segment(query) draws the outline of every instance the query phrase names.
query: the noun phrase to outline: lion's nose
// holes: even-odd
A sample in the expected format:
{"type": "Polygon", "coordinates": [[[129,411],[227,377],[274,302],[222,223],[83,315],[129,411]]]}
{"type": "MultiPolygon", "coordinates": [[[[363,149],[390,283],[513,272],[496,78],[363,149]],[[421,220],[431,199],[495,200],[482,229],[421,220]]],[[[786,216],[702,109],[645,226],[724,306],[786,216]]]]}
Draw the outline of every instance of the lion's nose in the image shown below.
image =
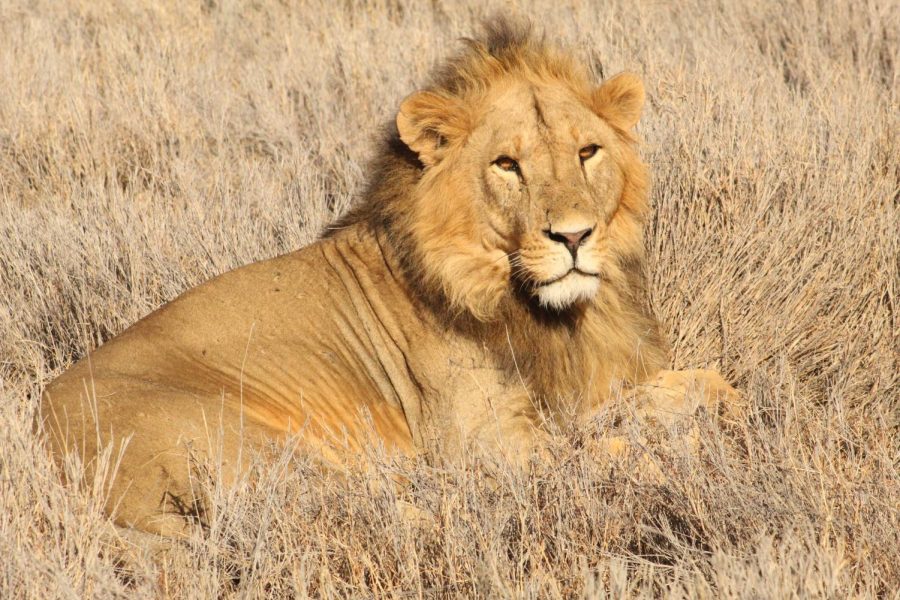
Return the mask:
{"type": "Polygon", "coordinates": [[[586,239],[590,236],[593,230],[591,227],[574,232],[569,232],[548,230],[545,232],[550,239],[556,242],[565,244],[574,257],[579,246],[583,244],[586,239]]]}

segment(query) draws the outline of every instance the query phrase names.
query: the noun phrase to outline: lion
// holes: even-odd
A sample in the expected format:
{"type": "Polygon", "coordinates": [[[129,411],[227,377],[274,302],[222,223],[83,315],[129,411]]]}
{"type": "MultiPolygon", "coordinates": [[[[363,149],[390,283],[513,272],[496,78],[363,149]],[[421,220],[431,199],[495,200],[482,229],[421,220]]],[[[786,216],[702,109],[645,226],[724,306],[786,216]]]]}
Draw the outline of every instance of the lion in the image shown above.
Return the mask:
{"type": "Polygon", "coordinates": [[[437,451],[444,457],[474,450],[502,460],[522,461],[541,448],[553,426],[586,420],[624,390],[652,409],[677,410],[689,404],[689,387],[700,387],[700,404],[714,405],[719,395],[732,396],[735,391],[713,370],[667,371],[667,349],[648,305],[643,272],[643,227],[648,215],[648,172],[638,155],[634,133],[646,95],[639,77],[624,72],[597,85],[571,54],[534,36],[528,28],[497,20],[438,70],[428,86],[402,100],[358,205],[308,248],[232,270],[188,291],[102,345],[49,384],[42,397],[40,416],[58,462],[75,450],[89,465],[106,446],[124,450],[108,501],[117,525],[175,537],[186,530],[185,514],[203,512],[191,487],[190,455],[219,453],[224,464],[241,466],[242,450],[295,436],[305,450],[334,466],[351,465],[369,444],[379,444],[387,452],[410,457],[437,451]]]}

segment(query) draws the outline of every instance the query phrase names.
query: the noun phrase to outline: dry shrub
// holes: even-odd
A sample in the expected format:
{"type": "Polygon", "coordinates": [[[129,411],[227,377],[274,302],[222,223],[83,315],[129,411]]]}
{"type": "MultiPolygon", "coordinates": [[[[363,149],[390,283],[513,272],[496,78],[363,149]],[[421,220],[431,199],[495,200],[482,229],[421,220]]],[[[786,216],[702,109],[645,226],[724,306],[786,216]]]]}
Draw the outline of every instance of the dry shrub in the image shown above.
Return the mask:
{"type": "MultiPolygon", "coordinates": [[[[673,347],[675,367],[711,366],[722,370],[746,394],[747,417],[726,427],[701,417],[702,447],[696,456],[662,440],[648,449],[664,477],[643,478],[632,462],[617,463],[590,451],[584,440],[608,430],[563,432],[552,460],[523,476],[473,463],[462,466],[381,463],[370,473],[342,479],[316,471],[298,455],[260,464],[233,488],[217,486],[216,467],[198,468],[198,485],[215,499],[207,527],[165,553],[163,562],[110,526],[100,510],[109,477],[86,481],[76,460],[66,467],[72,483],[63,488],[31,425],[39,390],[49,378],[150,310],[216,273],[305,245],[350,204],[363,183],[372,139],[405,94],[492,8],[408,1],[271,3],[11,2],[0,7],[0,410],[0,597],[141,597],[166,592],[177,596],[788,597],[891,596],[900,586],[900,360],[899,263],[900,132],[897,71],[899,11],[893,2],[713,2],[538,2],[527,8],[550,37],[568,44],[601,76],[627,68],[643,74],[650,98],[640,130],[654,177],[654,218],[647,234],[654,305],[673,347]],[[400,490],[386,483],[397,477],[409,482],[400,490]]],[[[113,475],[117,454],[111,450],[101,471],[113,475]]]]}

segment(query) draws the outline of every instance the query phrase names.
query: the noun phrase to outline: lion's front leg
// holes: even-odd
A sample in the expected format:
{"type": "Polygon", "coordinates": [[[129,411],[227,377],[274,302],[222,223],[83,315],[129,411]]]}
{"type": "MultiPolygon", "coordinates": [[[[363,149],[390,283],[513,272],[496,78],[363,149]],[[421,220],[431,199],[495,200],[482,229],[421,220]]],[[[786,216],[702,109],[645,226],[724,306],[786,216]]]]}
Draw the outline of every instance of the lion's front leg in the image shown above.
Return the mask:
{"type": "Polygon", "coordinates": [[[633,419],[630,423],[638,425],[638,430],[618,435],[607,436],[598,441],[599,446],[605,453],[615,456],[624,456],[636,449],[642,453],[651,475],[659,472],[645,452],[649,434],[654,430],[664,429],[671,443],[686,444],[689,449],[695,450],[699,443],[699,430],[693,418],[699,410],[712,414],[722,413],[733,420],[741,414],[740,394],[716,372],[708,369],[693,369],[677,371],[667,370],[658,372],[655,376],[635,386],[623,394],[622,400],[627,404],[633,419]]]}
{"type": "Polygon", "coordinates": [[[630,394],[636,402],[637,416],[643,420],[649,420],[669,428],[695,414],[699,408],[715,415],[720,409],[729,416],[736,416],[739,411],[740,394],[715,371],[707,369],[692,369],[677,371],[665,370],[659,372],[652,378],[635,386],[630,394]]]}

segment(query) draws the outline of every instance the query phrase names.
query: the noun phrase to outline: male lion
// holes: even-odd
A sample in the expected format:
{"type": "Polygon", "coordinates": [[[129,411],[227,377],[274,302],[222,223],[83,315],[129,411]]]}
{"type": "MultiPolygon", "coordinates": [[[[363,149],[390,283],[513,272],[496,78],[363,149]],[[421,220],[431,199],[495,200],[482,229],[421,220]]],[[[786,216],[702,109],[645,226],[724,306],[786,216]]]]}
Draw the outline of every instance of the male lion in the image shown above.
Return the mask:
{"type": "Polygon", "coordinates": [[[238,463],[242,446],[295,434],[327,463],[348,464],[369,440],[381,441],[388,451],[410,454],[436,447],[451,455],[474,447],[494,456],[521,459],[540,446],[548,422],[587,418],[618,390],[641,397],[650,408],[680,409],[690,386],[700,385],[704,403],[732,390],[715,372],[663,372],[666,356],[655,319],[646,309],[642,280],[642,226],[647,213],[647,173],[637,154],[632,134],[645,98],[640,79],[624,72],[597,87],[571,56],[506,23],[500,21],[439,70],[431,86],[404,99],[361,203],[316,244],[290,254],[238,268],[187,292],[111,340],[48,385],[40,412],[57,458],[74,449],[90,462],[105,445],[127,443],[110,498],[118,524],[171,535],[185,527],[177,507],[194,506],[187,453],[220,453],[226,462],[238,463]]]}

